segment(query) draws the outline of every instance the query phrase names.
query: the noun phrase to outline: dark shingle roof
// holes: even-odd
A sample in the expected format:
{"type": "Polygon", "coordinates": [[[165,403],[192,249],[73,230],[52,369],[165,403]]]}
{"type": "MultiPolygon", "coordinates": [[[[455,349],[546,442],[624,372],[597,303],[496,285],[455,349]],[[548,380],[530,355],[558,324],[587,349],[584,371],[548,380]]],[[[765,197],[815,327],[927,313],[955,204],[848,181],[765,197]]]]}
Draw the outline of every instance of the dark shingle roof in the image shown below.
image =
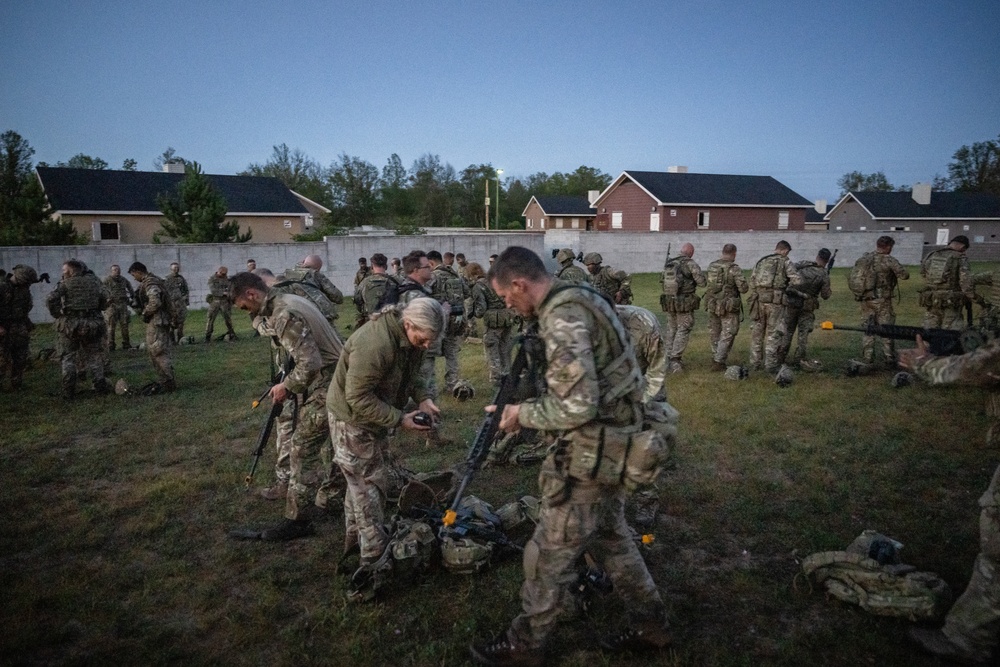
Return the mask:
{"type": "Polygon", "coordinates": [[[596,211],[590,205],[587,197],[563,196],[539,196],[535,198],[541,208],[546,215],[572,215],[577,216],[596,215],[596,211]]]}
{"type": "MultiPolygon", "coordinates": [[[[173,194],[184,175],[173,173],[38,167],[37,171],[50,204],[57,211],[158,212],[156,199],[158,194],[173,194]]],[[[228,212],[235,213],[307,214],[303,205],[281,181],[272,177],[207,175],[209,180],[226,202],[228,212]]]]}
{"type": "Polygon", "coordinates": [[[692,204],[746,206],[787,206],[791,207],[814,206],[811,202],[770,176],[758,176],[636,171],[624,172],[639,185],[648,191],[662,204],[692,204]]]}
{"type": "Polygon", "coordinates": [[[1000,218],[1000,196],[984,193],[946,192],[931,192],[930,205],[920,205],[913,199],[910,191],[902,192],[851,192],[850,194],[876,218],[956,218],[963,219],[981,218],[996,219],[1000,218]]]}

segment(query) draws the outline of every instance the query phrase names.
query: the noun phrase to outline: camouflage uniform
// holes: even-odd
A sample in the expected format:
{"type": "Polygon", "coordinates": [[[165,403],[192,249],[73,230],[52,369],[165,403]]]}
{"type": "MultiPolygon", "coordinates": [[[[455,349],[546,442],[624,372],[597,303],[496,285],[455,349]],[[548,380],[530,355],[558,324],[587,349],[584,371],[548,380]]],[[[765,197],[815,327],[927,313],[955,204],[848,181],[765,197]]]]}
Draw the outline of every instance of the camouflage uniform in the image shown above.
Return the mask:
{"type": "Polygon", "coordinates": [[[749,363],[752,369],[760,370],[762,362],[766,371],[770,373],[776,372],[783,362],[788,349],[784,346],[785,338],[785,289],[789,286],[796,287],[803,282],[790,259],[778,253],[774,253],[759,260],[755,266],[750,278],[751,300],[750,314],[753,319],[749,363]]]}
{"type": "Polygon", "coordinates": [[[971,302],[974,296],[971,273],[965,253],[946,246],[927,255],[921,265],[921,276],[927,281],[919,296],[919,304],[927,309],[923,322],[923,328],[965,329],[967,325],[964,310],[966,304],[971,302]],[[937,275],[935,268],[946,263],[946,268],[937,275]]]}
{"type": "Polygon", "coordinates": [[[565,248],[558,251],[555,258],[560,264],[560,269],[555,273],[555,277],[563,281],[578,284],[590,284],[590,279],[586,271],[574,264],[575,257],[571,248],[565,248]]]}
{"type": "Polygon", "coordinates": [[[288,482],[284,517],[292,521],[302,521],[308,518],[305,512],[310,504],[309,489],[303,479],[304,462],[321,458],[325,467],[316,504],[324,505],[334,483],[332,456],[327,438],[329,434],[326,413],[326,405],[328,389],[343,346],[335,331],[312,302],[297,295],[269,291],[260,312],[264,324],[257,330],[270,334],[294,363],[292,370],[283,381],[285,388],[296,397],[287,401],[282,413],[283,419],[279,428],[279,456],[285,442],[289,461],[288,482]]]}
{"type": "Polygon", "coordinates": [[[46,299],[47,308],[56,321],[55,328],[59,334],[62,381],[62,392],[65,399],[75,396],[78,365],[91,373],[94,388],[103,394],[110,390],[104,378],[104,366],[102,352],[106,330],[106,324],[101,312],[108,307],[108,293],[99,279],[81,273],[64,277],[46,299]]]}
{"type": "Polygon", "coordinates": [[[981,305],[983,309],[980,315],[980,327],[993,336],[1000,335],[1000,269],[978,273],[972,275],[972,282],[975,291],[974,299],[981,305]],[[982,292],[976,289],[980,285],[988,288],[982,292]]]}
{"type": "Polygon", "coordinates": [[[4,331],[0,336],[0,379],[6,374],[10,375],[11,388],[18,389],[22,385],[24,372],[27,367],[30,342],[30,332],[35,328],[29,317],[33,304],[30,287],[38,279],[33,268],[19,266],[14,269],[12,274],[0,277],[0,326],[4,331]]]}
{"type": "Polygon", "coordinates": [[[425,352],[409,343],[399,312],[391,311],[380,315],[362,326],[346,342],[326,401],[335,459],[348,482],[344,505],[346,544],[359,543],[362,562],[373,562],[382,554],[390,539],[385,524],[385,500],[394,494],[392,457],[388,445],[389,432],[401,424],[408,398],[419,404],[430,396],[419,372],[425,352]]]}
{"type": "Polygon", "coordinates": [[[472,287],[473,315],[483,320],[485,327],[483,338],[483,344],[490,384],[498,385],[502,375],[510,371],[513,337],[518,318],[515,312],[507,307],[503,299],[498,296],[485,276],[478,279],[472,287]]]}
{"type": "Polygon", "coordinates": [[[359,327],[376,311],[381,300],[390,286],[397,281],[386,273],[373,273],[362,280],[355,290],[354,301],[359,311],[359,327]]]}
{"type": "Polygon", "coordinates": [[[791,362],[797,363],[808,360],[807,351],[808,338],[815,325],[815,312],[819,307],[819,299],[828,300],[831,295],[830,279],[825,267],[817,264],[813,261],[800,261],[794,265],[802,279],[802,284],[796,288],[787,288],[786,294],[785,327],[786,331],[783,348],[790,351],[793,336],[797,334],[796,349],[791,355],[791,362]]]}
{"type": "Polygon", "coordinates": [[[431,292],[425,287],[408,277],[406,277],[400,283],[398,299],[398,304],[406,304],[416,298],[425,297],[431,297],[431,292]]]}
{"type": "MultiPolygon", "coordinates": [[[[1000,468],[998,466],[985,492],[980,498],[980,552],[976,559],[969,584],[947,615],[941,633],[968,658],[985,664],[1000,645],[1000,468]]],[[[995,339],[968,354],[937,358],[928,356],[915,362],[914,371],[919,377],[933,384],[950,383],[966,383],[989,387],[995,391],[1000,389],[1000,340],[995,339]]]]}
{"type": "Polygon", "coordinates": [[[445,390],[451,393],[459,379],[458,354],[460,350],[460,334],[464,328],[464,302],[467,290],[464,283],[452,267],[441,264],[433,269],[433,280],[430,284],[432,296],[442,304],[450,304],[451,312],[445,332],[439,338],[427,351],[424,362],[423,372],[427,381],[431,397],[436,400],[438,396],[436,384],[436,358],[443,356],[445,360],[445,390]]]}
{"type": "Polygon", "coordinates": [[[187,314],[187,309],[190,303],[190,290],[186,280],[182,275],[170,273],[164,280],[166,290],[171,301],[173,320],[171,326],[173,333],[173,340],[178,343],[184,335],[184,325],[187,314]]]}
{"type": "MultiPolygon", "coordinates": [[[[860,306],[862,322],[870,322],[880,325],[894,325],[896,317],[893,306],[893,296],[899,280],[909,280],[909,272],[891,254],[872,252],[865,255],[871,255],[871,263],[875,281],[875,287],[873,291],[863,295],[860,300],[860,306]]],[[[876,337],[864,335],[862,339],[862,357],[865,364],[874,364],[876,337]]],[[[886,364],[894,365],[896,360],[894,339],[882,338],[881,345],[886,364]]]]}
{"type": "Polygon", "coordinates": [[[365,265],[357,270],[354,280],[354,287],[357,288],[365,278],[372,274],[372,270],[370,266],[365,265]]]}
{"type": "Polygon", "coordinates": [[[661,306],[666,313],[666,328],[664,332],[664,343],[666,347],[669,361],[679,364],[687,346],[694,323],[694,314],[701,302],[695,293],[698,286],[704,287],[706,283],[704,275],[699,265],[690,258],[683,254],[668,261],[674,280],[668,280],[668,268],[662,274],[664,293],[661,299],[661,306]]]}
{"type": "Polygon", "coordinates": [[[222,313],[227,329],[227,335],[235,336],[231,318],[232,303],[230,296],[230,286],[231,282],[228,277],[220,276],[216,273],[209,278],[208,285],[210,294],[207,298],[209,305],[206,323],[205,337],[206,342],[210,340],[214,330],[214,323],[218,314],[222,313]]]}
{"type": "Polygon", "coordinates": [[[116,328],[120,326],[121,334],[122,348],[129,350],[131,346],[129,332],[130,315],[129,307],[134,298],[134,291],[128,280],[123,276],[110,275],[102,282],[109,295],[108,305],[104,313],[104,317],[107,329],[108,341],[110,350],[116,349],[116,328]]]}
{"type": "Polygon", "coordinates": [[[146,325],[145,342],[147,351],[158,376],[158,380],[167,390],[171,391],[176,388],[174,373],[170,356],[171,338],[171,327],[173,319],[169,296],[164,281],[151,273],[147,273],[137,289],[137,300],[141,308],[140,314],[146,325]]]}
{"type": "MultiPolygon", "coordinates": [[[[630,286],[631,279],[629,275],[623,271],[616,271],[607,266],[599,266],[598,272],[590,274],[590,284],[599,292],[605,295],[614,303],[626,305],[631,303],[633,297],[630,286]]],[[[584,264],[601,264],[602,258],[599,253],[588,253],[584,258],[584,264]]]]}
{"type": "Polygon", "coordinates": [[[704,297],[705,309],[708,313],[708,327],[713,360],[717,366],[725,366],[735,338],[739,332],[743,311],[742,299],[740,295],[747,292],[749,287],[741,269],[733,260],[719,259],[711,263],[706,272],[706,291],[704,297]]]}
{"type": "Polygon", "coordinates": [[[539,480],[542,499],[537,527],[524,552],[524,582],[521,589],[522,613],[512,621],[507,637],[513,645],[539,651],[554,627],[572,585],[576,580],[576,564],[586,551],[593,556],[610,576],[633,621],[641,627],[666,628],[665,606],[638,550],[624,516],[624,487],[568,477],[568,462],[574,455],[574,447],[583,447],[583,430],[599,424],[638,431],[642,420],[642,379],[624,328],[610,305],[591,291],[581,288],[568,288],[553,294],[552,290],[538,308],[539,332],[546,346],[546,394],[520,404],[519,422],[522,427],[557,432],[560,439],[544,462],[539,480]]]}
{"type": "Polygon", "coordinates": [[[339,316],[336,306],[343,303],[343,294],[322,272],[304,267],[299,263],[295,268],[286,270],[281,284],[288,283],[294,283],[297,288],[294,293],[309,299],[320,309],[326,319],[332,325],[339,316]]]}

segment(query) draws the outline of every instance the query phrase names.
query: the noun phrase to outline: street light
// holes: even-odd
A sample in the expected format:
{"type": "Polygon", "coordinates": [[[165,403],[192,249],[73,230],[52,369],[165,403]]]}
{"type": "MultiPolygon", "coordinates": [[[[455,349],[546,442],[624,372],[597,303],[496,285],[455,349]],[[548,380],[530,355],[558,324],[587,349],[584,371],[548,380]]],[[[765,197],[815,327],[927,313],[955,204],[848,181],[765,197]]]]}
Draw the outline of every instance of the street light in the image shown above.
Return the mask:
{"type": "Polygon", "coordinates": [[[496,169],[496,177],[495,179],[497,183],[496,200],[496,218],[495,229],[499,231],[499,213],[500,191],[500,175],[504,173],[502,169],[496,169]]]}

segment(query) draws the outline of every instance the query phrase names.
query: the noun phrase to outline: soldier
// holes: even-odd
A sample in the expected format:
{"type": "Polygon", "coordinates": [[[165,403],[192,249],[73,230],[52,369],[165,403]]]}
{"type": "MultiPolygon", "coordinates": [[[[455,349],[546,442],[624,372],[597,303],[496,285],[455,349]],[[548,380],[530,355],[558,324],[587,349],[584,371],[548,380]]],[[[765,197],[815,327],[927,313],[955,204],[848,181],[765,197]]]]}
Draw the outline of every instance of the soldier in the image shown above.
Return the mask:
{"type": "Polygon", "coordinates": [[[749,287],[741,269],[735,262],[737,248],[734,244],[728,243],[723,246],[721,258],[710,263],[705,273],[706,283],[706,291],[704,296],[705,308],[708,313],[708,326],[713,360],[712,371],[722,371],[726,369],[728,356],[740,327],[743,311],[743,305],[740,295],[747,292],[749,287]]]}
{"type": "Polygon", "coordinates": [[[309,490],[303,479],[303,463],[318,456],[329,462],[320,489],[323,501],[332,482],[332,454],[329,447],[326,413],[327,392],[343,346],[334,329],[311,301],[294,294],[284,294],[267,288],[261,277],[251,273],[239,273],[232,279],[232,298],[238,308],[247,312],[257,320],[258,330],[270,336],[293,361],[292,371],[269,391],[272,402],[292,404],[291,434],[288,439],[289,473],[283,522],[258,534],[264,541],[285,541],[314,534],[309,508],[312,504],[307,497],[309,490]],[[322,457],[322,448],[327,450],[322,457]]]}
{"type": "Polygon", "coordinates": [[[10,273],[0,277],[0,380],[9,373],[11,388],[16,390],[22,388],[24,371],[27,367],[31,332],[35,328],[29,317],[33,304],[30,288],[32,284],[43,281],[48,282],[48,275],[43,273],[40,279],[34,268],[21,264],[14,266],[10,273]]]}
{"type": "Polygon", "coordinates": [[[510,371],[510,359],[515,328],[517,324],[517,314],[512,310],[507,308],[503,300],[498,296],[489,283],[482,267],[477,263],[468,264],[467,274],[472,285],[472,293],[473,311],[476,317],[483,320],[484,326],[483,344],[490,384],[498,385],[502,375],[510,371]]]}
{"type": "Polygon", "coordinates": [[[465,284],[452,267],[444,263],[442,256],[438,251],[430,251],[427,255],[432,271],[431,293],[434,298],[444,305],[449,315],[448,324],[443,335],[437,344],[431,346],[425,356],[424,371],[428,373],[429,394],[436,400],[438,395],[436,385],[436,358],[442,355],[445,359],[445,379],[446,389],[450,394],[459,380],[458,354],[460,350],[460,335],[464,331],[465,321],[464,303],[469,291],[465,284]]]}
{"type": "MultiPolygon", "coordinates": [[[[895,325],[895,314],[893,306],[893,296],[897,289],[898,281],[910,279],[908,271],[891,255],[895,242],[891,236],[882,236],[877,239],[875,252],[865,253],[856,263],[852,270],[849,285],[856,300],[859,301],[862,321],[880,325],[895,325]]],[[[870,365],[875,363],[876,337],[864,335],[862,339],[862,363],[870,365]]],[[[885,365],[890,368],[894,366],[896,361],[894,340],[889,338],[881,338],[881,344],[885,365]]]]}
{"type": "Polygon", "coordinates": [[[115,264],[110,266],[110,275],[106,277],[103,283],[109,294],[109,300],[107,308],[103,313],[107,328],[109,350],[116,350],[116,330],[120,325],[121,333],[122,349],[131,349],[129,330],[130,317],[129,308],[134,299],[133,289],[128,280],[121,275],[120,265],[115,264]]]}
{"type": "Polygon", "coordinates": [[[318,306],[332,326],[339,315],[336,306],[343,303],[343,294],[321,271],[323,263],[321,258],[315,254],[311,254],[306,257],[293,268],[285,271],[282,282],[296,282],[302,290],[310,293],[309,298],[318,306]],[[325,301],[319,297],[325,297],[325,301]]]}
{"type": "Polygon", "coordinates": [[[706,281],[699,265],[693,260],[694,246],[686,242],[682,247],[679,255],[666,261],[661,276],[662,292],[661,305],[666,314],[666,326],[664,341],[669,357],[669,372],[680,372],[683,368],[681,357],[687,346],[694,323],[694,312],[700,307],[700,299],[695,293],[697,287],[705,287],[706,281]]]}
{"type": "MultiPolygon", "coordinates": [[[[425,351],[441,334],[446,324],[446,314],[435,299],[418,298],[406,304],[383,309],[351,336],[346,342],[327,397],[328,417],[335,458],[348,483],[344,504],[345,530],[345,554],[359,546],[362,571],[370,575],[373,589],[377,589],[388,577],[392,559],[381,559],[391,539],[385,525],[385,501],[392,493],[392,462],[387,439],[394,428],[427,432],[430,427],[417,424],[413,419],[420,411],[434,418],[440,414],[419,372],[425,351]],[[403,412],[410,399],[418,407],[415,411],[403,412]]],[[[362,600],[364,593],[359,586],[348,591],[349,601],[362,600]]]]}
{"type": "Polygon", "coordinates": [[[209,304],[206,323],[205,342],[211,342],[216,318],[221,311],[227,328],[227,335],[230,340],[235,340],[237,336],[233,328],[231,315],[232,303],[230,299],[230,281],[227,267],[221,266],[208,280],[209,294],[206,300],[209,304]]]}
{"type": "Polygon", "coordinates": [[[108,307],[108,292],[99,280],[92,280],[84,274],[84,265],[72,258],[64,263],[62,269],[62,279],[46,300],[47,308],[56,322],[55,329],[59,334],[61,355],[62,389],[62,398],[70,400],[75,396],[78,364],[91,372],[94,390],[101,394],[111,393],[112,388],[104,378],[104,366],[101,354],[107,327],[101,312],[108,307]]]}
{"type": "Polygon", "coordinates": [[[164,281],[168,295],[170,299],[173,313],[173,320],[171,324],[172,338],[175,343],[179,343],[184,335],[184,324],[186,320],[187,310],[190,303],[190,291],[187,281],[180,273],[180,264],[174,261],[170,266],[170,273],[164,281]]]}
{"type": "Polygon", "coordinates": [[[367,259],[361,256],[358,260],[359,267],[354,278],[354,287],[356,288],[367,276],[371,274],[371,270],[367,263],[367,259]]]}
{"type": "Polygon", "coordinates": [[[642,421],[642,379],[628,337],[612,307],[585,286],[560,286],[546,270],[541,259],[528,249],[512,246],[504,250],[489,273],[492,285],[500,296],[523,317],[538,317],[539,334],[545,342],[548,365],[545,375],[548,390],[538,398],[504,407],[499,426],[503,431],[531,428],[558,432],[559,440],[543,463],[540,478],[541,505],[535,533],[525,548],[524,563],[525,580],[521,589],[522,613],[514,619],[506,633],[492,643],[471,645],[472,659],[486,665],[544,665],[546,641],[554,628],[576,576],[576,564],[586,551],[607,571],[634,624],[601,642],[609,651],[642,648],[662,649],[671,643],[664,605],[634,541],[624,516],[624,490],[620,482],[596,481],[577,471],[570,477],[573,460],[594,457],[603,436],[620,439],[622,433],[639,431],[642,421]]]}
{"type": "Polygon", "coordinates": [[[972,275],[972,281],[974,288],[974,300],[981,305],[982,309],[979,322],[981,329],[995,337],[1000,334],[1000,270],[994,269],[986,272],[978,272],[972,275]],[[975,289],[980,286],[988,288],[982,291],[975,289]]]}
{"type": "Polygon", "coordinates": [[[488,259],[489,265],[491,269],[499,255],[495,254],[491,254],[488,259]]]}
{"type": "MultiPolygon", "coordinates": [[[[458,253],[454,255],[454,267],[455,271],[462,280],[466,290],[467,295],[463,305],[465,314],[465,326],[461,336],[464,338],[472,337],[479,338],[477,318],[474,314],[474,304],[472,298],[472,289],[473,281],[468,278],[467,271],[469,264],[464,253],[458,253]]],[[[450,258],[453,253],[447,252],[443,255],[444,263],[449,266],[453,266],[450,258]]]]}
{"type": "Polygon", "coordinates": [[[749,283],[751,291],[748,302],[752,323],[749,365],[752,370],[760,370],[762,364],[767,373],[775,374],[784,361],[788,349],[784,347],[785,335],[785,291],[788,286],[796,287],[801,284],[802,280],[788,256],[792,246],[782,239],[776,244],[775,252],[760,259],[754,267],[749,283]]]}
{"type": "Polygon", "coordinates": [[[257,264],[255,260],[251,258],[247,260],[246,265],[246,272],[253,273],[257,268],[257,264]]]}
{"type": "Polygon", "coordinates": [[[372,271],[355,289],[353,300],[359,312],[359,316],[355,328],[360,328],[377,309],[379,304],[386,298],[386,292],[398,290],[398,282],[387,273],[387,257],[381,253],[374,253],[371,258],[372,271]]]}
{"type": "MultiPolygon", "coordinates": [[[[985,492],[980,498],[980,551],[974,564],[971,579],[965,590],[946,615],[943,627],[939,629],[911,628],[908,636],[925,650],[947,660],[967,664],[991,664],[1000,643],[1000,603],[1000,577],[1000,466],[998,466],[985,492]]],[[[995,339],[967,354],[937,358],[929,354],[927,345],[919,337],[916,348],[899,351],[899,364],[932,384],[957,383],[979,385],[996,391],[1000,386],[1000,340],[995,339]]]]}
{"type": "Polygon", "coordinates": [[[148,271],[144,264],[135,261],[129,268],[128,272],[139,285],[136,291],[136,300],[138,304],[138,312],[146,324],[145,340],[146,348],[158,377],[158,382],[163,391],[171,392],[176,390],[176,383],[170,355],[171,339],[170,331],[173,320],[172,305],[163,280],[148,271]]]}
{"type": "Polygon", "coordinates": [[[964,312],[967,304],[971,304],[974,294],[968,261],[965,253],[970,244],[966,236],[960,235],[953,238],[946,247],[930,253],[923,260],[921,266],[921,275],[925,280],[925,285],[920,292],[919,304],[927,310],[923,322],[923,328],[963,329],[967,327],[964,312]]]}
{"type": "Polygon", "coordinates": [[[831,295],[830,279],[826,267],[832,253],[824,247],[817,254],[815,261],[802,260],[794,265],[802,280],[802,285],[786,288],[785,333],[784,349],[791,350],[792,337],[797,334],[797,345],[788,363],[800,364],[803,369],[813,370],[818,366],[807,358],[807,350],[808,338],[815,325],[815,312],[819,307],[819,299],[828,300],[831,295]]]}
{"type": "Polygon", "coordinates": [[[402,267],[402,263],[400,259],[394,257],[391,261],[390,270],[393,277],[397,279],[397,282],[402,282],[406,277],[402,267]]]}
{"type": "Polygon", "coordinates": [[[398,288],[397,301],[404,304],[416,298],[432,296],[427,286],[432,279],[432,267],[425,252],[418,250],[413,250],[404,258],[402,264],[405,277],[398,288]]]}
{"type": "Polygon", "coordinates": [[[576,284],[589,284],[590,280],[586,271],[576,266],[574,262],[575,256],[571,248],[562,248],[556,252],[554,258],[560,265],[560,269],[555,272],[555,278],[576,284]]]}
{"type": "Polygon", "coordinates": [[[585,255],[583,261],[590,275],[590,284],[598,291],[605,295],[616,304],[630,304],[632,300],[632,294],[630,286],[630,276],[623,271],[616,271],[606,266],[602,266],[603,257],[598,253],[594,252],[585,255]]]}

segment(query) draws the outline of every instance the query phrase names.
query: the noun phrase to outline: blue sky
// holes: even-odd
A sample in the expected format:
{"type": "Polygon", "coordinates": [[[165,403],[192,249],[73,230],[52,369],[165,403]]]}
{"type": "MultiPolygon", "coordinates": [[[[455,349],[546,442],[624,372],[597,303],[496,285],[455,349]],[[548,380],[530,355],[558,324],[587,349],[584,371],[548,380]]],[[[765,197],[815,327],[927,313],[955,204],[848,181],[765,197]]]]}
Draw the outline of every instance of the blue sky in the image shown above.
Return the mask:
{"type": "Polygon", "coordinates": [[[36,149],[35,159],[55,163],[81,152],[103,158],[116,168],[131,157],[145,170],[168,145],[213,173],[234,173],[269,157],[273,145],[285,143],[328,165],[344,152],[382,167],[393,152],[408,166],[423,153],[434,153],[458,169],[489,162],[510,177],[593,166],[613,176],[627,169],[662,170],[684,164],[693,172],[771,175],[809,199],[835,199],[837,178],[849,171],[884,171],[892,184],[910,184],[943,174],[956,148],[1000,136],[1000,3],[996,0],[941,2],[818,1],[482,2],[393,2],[173,0],[169,2],[34,0],[0,3],[0,130],[15,129],[36,149]]]}

